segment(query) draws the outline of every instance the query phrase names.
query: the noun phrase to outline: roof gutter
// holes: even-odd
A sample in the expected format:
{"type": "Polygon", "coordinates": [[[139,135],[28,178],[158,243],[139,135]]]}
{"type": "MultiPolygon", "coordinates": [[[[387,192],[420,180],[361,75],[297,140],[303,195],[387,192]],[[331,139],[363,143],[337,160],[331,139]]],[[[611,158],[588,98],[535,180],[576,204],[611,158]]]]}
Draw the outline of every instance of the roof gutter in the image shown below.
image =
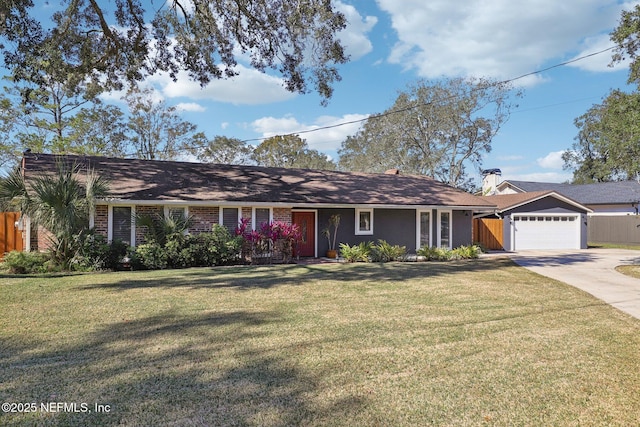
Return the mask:
{"type": "Polygon", "coordinates": [[[367,208],[390,209],[439,209],[462,210],[469,210],[487,212],[494,212],[497,206],[465,205],[437,205],[433,204],[415,205],[385,204],[363,204],[329,203],[297,203],[275,202],[252,202],[230,201],[218,201],[214,200],[208,201],[168,200],[135,200],[108,198],[97,200],[97,204],[105,204],[117,206],[129,206],[133,205],[140,206],[212,206],[247,207],[278,207],[295,209],[300,208],[358,208],[363,207],[367,208]]]}

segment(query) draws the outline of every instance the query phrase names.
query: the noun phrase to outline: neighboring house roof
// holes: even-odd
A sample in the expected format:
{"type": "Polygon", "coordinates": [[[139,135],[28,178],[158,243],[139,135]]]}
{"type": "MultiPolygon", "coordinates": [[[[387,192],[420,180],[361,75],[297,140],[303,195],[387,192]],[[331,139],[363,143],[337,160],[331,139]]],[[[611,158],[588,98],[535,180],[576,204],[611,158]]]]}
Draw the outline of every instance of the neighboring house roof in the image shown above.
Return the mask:
{"type": "Polygon", "coordinates": [[[576,207],[587,212],[592,212],[590,209],[580,203],[565,196],[557,192],[556,191],[545,191],[536,191],[501,195],[485,196],[481,196],[485,200],[494,203],[497,207],[497,212],[501,213],[539,200],[547,197],[551,197],[576,207]]]}
{"type": "Polygon", "coordinates": [[[549,190],[555,191],[583,204],[588,205],[618,204],[637,203],[640,199],[640,183],[633,181],[605,182],[579,185],[551,183],[507,180],[498,185],[498,191],[508,187],[520,192],[531,192],[549,190]]]}
{"type": "Polygon", "coordinates": [[[495,206],[488,201],[424,176],[395,174],[373,174],[315,170],[180,162],[67,155],[63,156],[27,153],[23,159],[26,178],[40,174],[55,172],[59,160],[78,165],[83,169],[91,168],[110,181],[111,194],[115,201],[153,202],[153,201],[198,203],[203,202],[230,202],[239,204],[274,203],[297,205],[317,205],[446,206],[473,209],[491,209],[495,206]]]}

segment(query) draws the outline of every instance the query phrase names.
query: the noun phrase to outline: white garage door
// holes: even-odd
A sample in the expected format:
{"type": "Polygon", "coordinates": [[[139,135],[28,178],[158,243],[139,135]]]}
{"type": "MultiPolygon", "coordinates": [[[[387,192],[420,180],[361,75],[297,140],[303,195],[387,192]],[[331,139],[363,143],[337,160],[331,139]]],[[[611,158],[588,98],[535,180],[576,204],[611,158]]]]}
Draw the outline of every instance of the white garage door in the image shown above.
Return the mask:
{"type": "Polygon", "coordinates": [[[581,242],[580,235],[580,215],[546,215],[524,214],[513,215],[513,228],[514,250],[539,249],[580,249],[581,242]]]}

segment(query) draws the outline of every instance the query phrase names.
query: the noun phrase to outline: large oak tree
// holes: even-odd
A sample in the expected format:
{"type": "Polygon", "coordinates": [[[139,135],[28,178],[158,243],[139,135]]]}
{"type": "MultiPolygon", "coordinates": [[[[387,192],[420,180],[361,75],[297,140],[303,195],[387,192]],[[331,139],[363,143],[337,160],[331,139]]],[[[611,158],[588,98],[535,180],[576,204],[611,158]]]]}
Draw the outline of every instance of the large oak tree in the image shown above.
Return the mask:
{"type": "Polygon", "coordinates": [[[347,138],[339,152],[339,167],[344,170],[371,172],[382,172],[388,169],[398,168],[403,172],[426,175],[456,187],[468,188],[472,186],[468,173],[468,167],[480,167],[483,155],[491,150],[491,142],[503,123],[508,119],[512,105],[511,89],[508,85],[482,79],[471,79],[455,78],[436,82],[420,81],[401,92],[392,107],[381,114],[372,116],[358,133],[347,138]]]}
{"type": "Polygon", "coordinates": [[[572,148],[563,154],[566,169],[573,169],[573,182],[577,184],[632,179],[636,179],[640,173],[640,92],[628,93],[618,90],[613,90],[604,100],[601,104],[594,105],[584,114],[575,120],[575,124],[579,131],[572,148]]]}
{"type": "Polygon", "coordinates": [[[271,167],[297,168],[327,170],[334,170],[336,166],[334,162],[327,158],[327,156],[314,149],[310,149],[305,140],[296,135],[285,135],[271,137],[266,139],[262,142],[253,150],[252,159],[257,165],[271,167]]]}
{"type": "Polygon", "coordinates": [[[0,46],[4,54],[4,62],[17,80],[25,79],[40,85],[53,70],[76,80],[89,81],[99,88],[121,89],[126,82],[135,83],[161,70],[175,79],[182,70],[204,86],[212,80],[236,75],[239,57],[249,62],[252,67],[262,71],[270,69],[282,76],[286,88],[290,91],[304,93],[314,88],[325,100],[332,96],[332,84],[340,78],[335,65],[348,61],[337,35],[346,25],[345,17],[334,9],[330,0],[175,0],[152,2],[137,0],[118,0],[108,3],[91,0],[63,0],[62,8],[53,14],[51,25],[41,23],[33,17],[33,0],[11,0],[0,2],[0,46]]]}
{"type": "MultiPolygon", "coordinates": [[[[587,112],[576,119],[574,123],[579,130],[572,148],[563,154],[566,169],[573,169],[573,183],[584,183],[619,180],[636,179],[640,173],[640,92],[636,90],[629,93],[617,89],[611,91],[600,104],[593,105],[587,112]]],[[[613,55],[612,64],[630,59],[628,83],[640,86],[640,5],[636,5],[633,9],[623,11],[619,24],[611,34],[611,40],[617,44],[613,55]]]]}

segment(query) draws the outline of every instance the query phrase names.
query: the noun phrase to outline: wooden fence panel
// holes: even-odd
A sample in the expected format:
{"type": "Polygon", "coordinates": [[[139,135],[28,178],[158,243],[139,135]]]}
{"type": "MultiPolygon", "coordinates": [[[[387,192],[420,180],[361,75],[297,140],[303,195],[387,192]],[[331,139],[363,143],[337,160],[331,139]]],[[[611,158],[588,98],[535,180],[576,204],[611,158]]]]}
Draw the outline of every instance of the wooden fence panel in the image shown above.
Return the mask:
{"type": "Polygon", "coordinates": [[[0,212],[0,259],[3,257],[4,253],[14,250],[23,251],[23,243],[22,232],[15,227],[15,223],[19,220],[20,214],[16,212],[0,212]]]}
{"type": "Polygon", "coordinates": [[[486,249],[495,250],[501,250],[504,248],[503,239],[503,219],[485,218],[480,218],[478,219],[474,219],[473,224],[473,241],[482,244],[486,249]]]}

